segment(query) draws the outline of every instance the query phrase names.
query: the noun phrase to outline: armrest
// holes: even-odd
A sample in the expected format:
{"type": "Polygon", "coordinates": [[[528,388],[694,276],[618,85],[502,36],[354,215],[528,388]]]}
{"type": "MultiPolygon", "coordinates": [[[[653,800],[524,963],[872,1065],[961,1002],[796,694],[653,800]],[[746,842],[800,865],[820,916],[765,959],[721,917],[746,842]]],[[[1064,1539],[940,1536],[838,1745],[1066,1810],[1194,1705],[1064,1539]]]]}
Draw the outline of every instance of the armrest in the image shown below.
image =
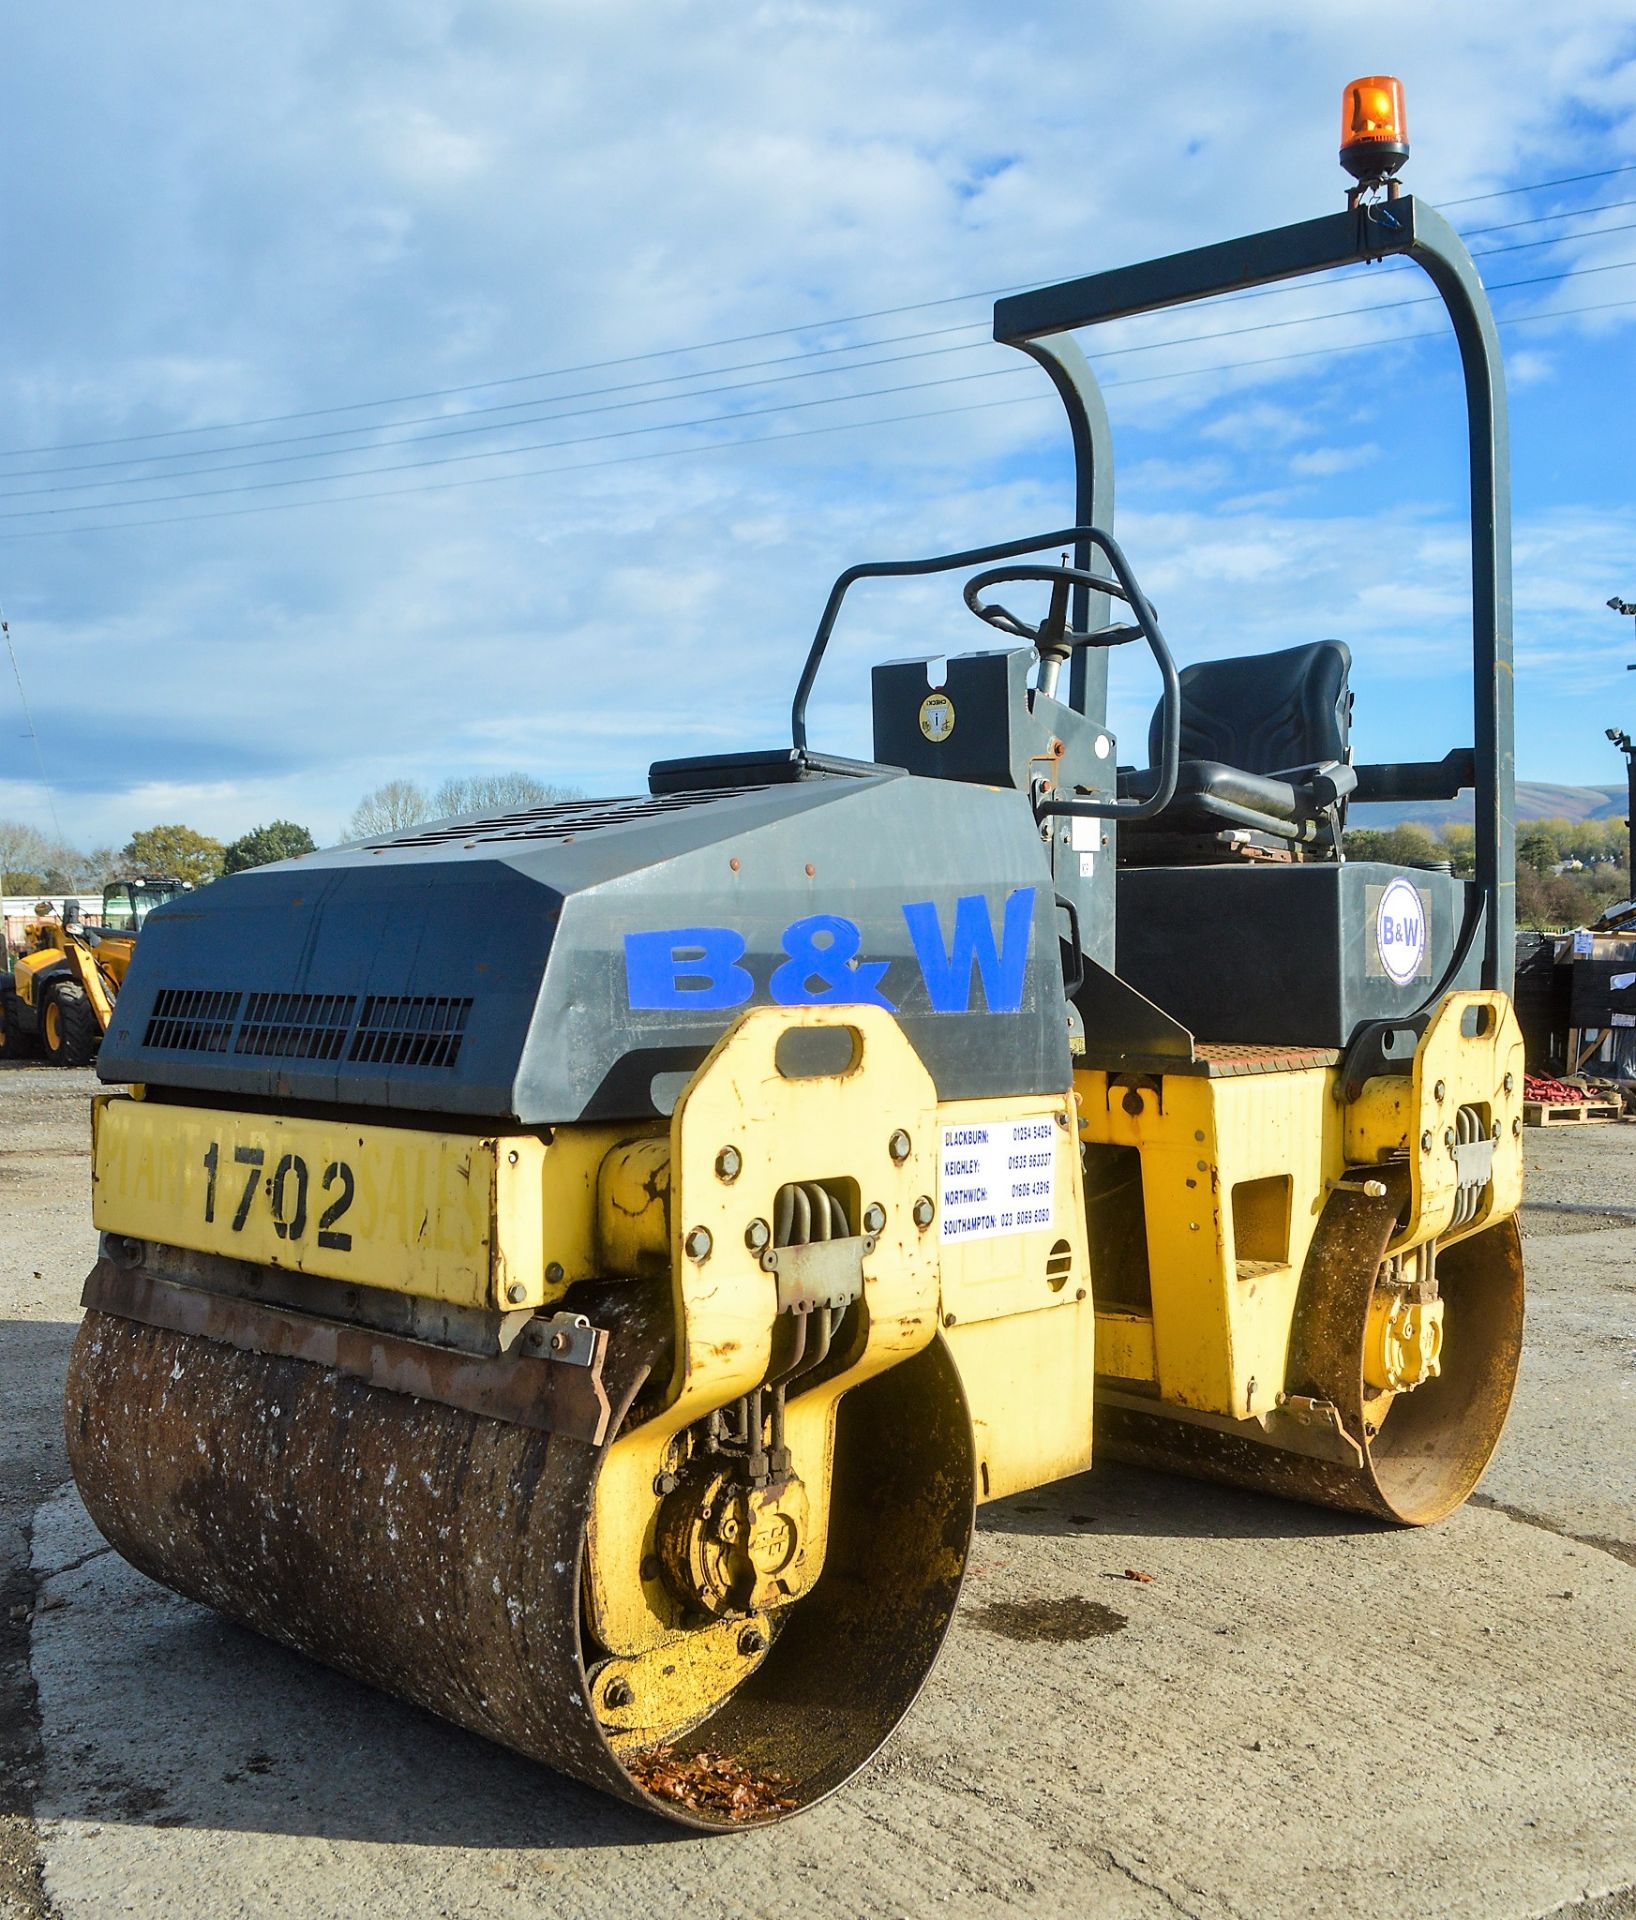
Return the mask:
{"type": "Polygon", "coordinates": [[[1437,762],[1371,764],[1355,769],[1357,776],[1355,799],[1360,803],[1406,800],[1453,799],[1461,790],[1475,786],[1475,757],[1473,748],[1456,749],[1437,762]]]}
{"type": "Polygon", "coordinates": [[[1316,806],[1323,808],[1334,806],[1356,789],[1359,783],[1359,772],[1345,762],[1332,760],[1306,764],[1295,768],[1279,770],[1268,777],[1285,782],[1298,789],[1316,806]]]}

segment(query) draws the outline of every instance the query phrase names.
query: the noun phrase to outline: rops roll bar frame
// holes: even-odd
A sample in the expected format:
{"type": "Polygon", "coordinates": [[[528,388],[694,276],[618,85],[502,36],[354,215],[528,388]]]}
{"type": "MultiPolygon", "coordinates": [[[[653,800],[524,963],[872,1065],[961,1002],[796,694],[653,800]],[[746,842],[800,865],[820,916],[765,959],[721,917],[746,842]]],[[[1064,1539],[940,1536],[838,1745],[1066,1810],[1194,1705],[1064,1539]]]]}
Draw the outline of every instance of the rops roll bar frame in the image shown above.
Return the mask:
{"type": "MultiPolygon", "coordinates": [[[[1266,284],[1399,255],[1414,261],[1430,277],[1450,318],[1462,362],[1468,426],[1470,481],[1474,778],[1476,809],[1476,882],[1482,918],[1482,986],[1509,992],[1514,972],[1514,714],[1508,417],[1501,357],[1493,315],[1474,262],[1456,232],[1440,214],[1406,196],[1004,298],[994,306],[994,338],[1028,353],[1045,367],[1065,405],[1075,450],[1077,528],[1110,527],[1113,514],[1112,442],[1107,413],[1093,371],[1070,334],[1073,330],[1266,284]]],[[[1105,655],[1078,650],[1070,668],[1070,704],[1101,719],[1105,711],[1105,655]]],[[[1084,589],[1075,590],[1074,626],[1092,624],[1084,589]]],[[[1088,566],[1088,545],[1079,546],[1074,564],[1088,566]]]]}

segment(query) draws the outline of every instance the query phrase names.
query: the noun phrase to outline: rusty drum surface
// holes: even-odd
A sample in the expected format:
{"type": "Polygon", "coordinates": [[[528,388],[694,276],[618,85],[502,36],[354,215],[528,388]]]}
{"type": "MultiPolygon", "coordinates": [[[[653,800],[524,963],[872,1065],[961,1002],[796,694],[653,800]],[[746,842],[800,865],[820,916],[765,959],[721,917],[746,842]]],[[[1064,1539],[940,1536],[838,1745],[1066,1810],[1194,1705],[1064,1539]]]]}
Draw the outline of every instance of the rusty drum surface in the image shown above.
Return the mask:
{"type": "MultiPolygon", "coordinates": [[[[71,1357],[65,1422],[72,1470],[91,1516],[107,1539],[142,1573],[262,1633],[624,1799],[696,1828],[738,1825],[644,1792],[609,1748],[589,1703],[580,1595],[587,1513],[604,1448],[379,1388],[299,1359],[246,1350],[95,1310],[87,1314],[71,1357]]],[[[919,1693],[953,1614],[973,1528],[974,1456],[969,1422],[952,1365],[938,1345],[847,1395],[841,1404],[830,1559],[814,1593],[793,1608],[763,1665],[711,1719],[674,1743],[676,1752],[707,1751],[785,1778],[790,1813],[836,1789],[872,1756],[919,1693]]],[[[653,1320],[636,1307],[611,1333],[607,1378],[616,1431],[640,1393],[657,1349],[653,1320]]]]}

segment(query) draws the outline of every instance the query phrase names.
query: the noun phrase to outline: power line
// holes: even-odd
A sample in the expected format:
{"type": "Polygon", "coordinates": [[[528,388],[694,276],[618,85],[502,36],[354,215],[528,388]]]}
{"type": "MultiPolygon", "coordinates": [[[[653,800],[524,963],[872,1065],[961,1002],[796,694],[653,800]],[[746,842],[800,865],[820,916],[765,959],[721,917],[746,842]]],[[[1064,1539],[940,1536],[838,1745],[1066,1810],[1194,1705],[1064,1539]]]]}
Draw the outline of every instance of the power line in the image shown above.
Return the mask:
{"type": "MultiPolygon", "coordinates": [[[[413,445],[426,441],[463,437],[588,413],[619,410],[612,407],[575,409],[550,414],[536,413],[525,419],[482,426],[448,425],[448,414],[431,414],[383,423],[381,427],[345,428],[244,443],[239,447],[193,449],[138,458],[127,457],[47,468],[22,470],[9,478],[55,478],[65,474],[108,471],[136,464],[153,465],[271,447],[299,445],[418,425],[436,425],[440,431],[424,435],[409,435],[398,440],[376,441],[373,445],[413,445]]],[[[875,346],[914,342],[987,327],[987,322],[981,320],[890,336],[883,339],[741,363],[703,373],[661,376],[638,382],[617,383],[572,394],[463,410],[455,420],[557,405],[559,399],[583,399],[630,392],[649,387],[668,386],[721,373],[739,373],[811,358],[832,358],[838,354],[863,352],[875,346]]],[[[286,464],[303,459],[338,458],[367,448],[348,447],[317,453],[193,468],[188,473],[237,472],[260,466],[286,464]]],[[[1492,253],[1563,244],[1576,239],[1593,238],[1601,234],[1636,230],[1636,222],[1519,243],[1514,247],[1485,248],[1475,257],[1482,258],[1492,253]]],[[[744,390],[770,384],[774,381],[749,381],[713,388],[691,388],[685,393],[653,396],[629,405],[648,405],[744,390]]],[[[1544,216],[1477,232],[1504,231],[1545,221],[1577,217],[1636,204],[1632,201],[1544,216]]],[[[817,369],[784,378],[804,379],[834,372],[847,372],[927,355],[901,355],[882,361],[856,361],[844,367],[817,369]]],[[[0,498],[27,497],[34,494],[87,490],[98,482],[76,486],[14,489],[0,492],[0,498]]],[[[148,485],[164,476],[141,475],[102,484],[111,485],[148,485]]],[[[1138,348],[1109,349],[1104,352],[1150,351],[1179,341],[1146,343],[1138,348]]],[[[1334,314],[1310,316],[1315,319],[1339,317],[1362,309],[1338,309],[1334,314]]],[[[970,350],[965,348],[927,350],[929,354],[970,350]]],[[[1298,289],[1282,287],[1264,291],[1284,292],[1298,289]]],[[[1185,336],[1190,341],[1211,335],[1185,336]]],[[[1271,325],[1302,324],[1298,322],[1267,323],[1271,325]]]]}
{"type": "MultiPolygon", "coordinates": [[[[519,427],[641,407],[713,397],[806,380],[968,351],[993,344],[987,339],[965,345],[935,348],[851,363],[841,368],[820,368],[758,380],[732,382],[722,386],[691,389],[687,392],[607,403],[599,406],[569,409],[524,420],[473,426],[449,426],[432,433],[407,436],[397,441],[381,441],[376,446],[413,446],[441,440],[505,431],[519,427]]],[[[162,474],[136,475],[120,480],[79,482],[61,486],[0,490],[0,499],[4,499],[123,486],[138,486],[160,483],[169,478],[184,478],[213,473],[229,473],[316,459],[332,459],[376,450],[368,445],[317,453],[289,454],[194,469],[175,477],[162,474]]],[[[627,392],[629,387],[617,386],[591,390],[591,394],[627,392]]],[[[40,470],[51,475],[84,469],[61,468],[40,470]]],[[[471,458],[497,457],[506,450],[499,449],[490,454],[477,454],[471,458]]],[[[590,394],[573,394],[561,398],[582,399],[590,394]]],[[[924,335],[900,336],[909,339],[929,337],[924,335]]],[[[234,452],[229,448],[209,450],[215,452],[234,452]]],[[[383,471],[391,469],[365,469],[361,471],[383,471]]],[[[416,424],[404,421],[393,425],[416,424]]],[[[119,466],[130,462],[107,463],[119,466]]],[[[968,328],[948,329],[962,332],[968,328]]]]}
{"type": "MultiPolygon", "coordinates": [[[[757,417],[778,409],[755,408],[693,420],[655,423],[612,434],[527,442],[514,446],[362,467],[342,473],[314,474],[150,496],[143,504],[162,504],[248,492],[265,491],[508,457],[607,438],[625,437],[728,422],[738,418],[757,417]]],[[[1353,317],[1361,317],[1436,302],[1439,296],[1433,293],[1289,318],[1098,350],[1097,359],[1107,359],[1353,317]]],[[[848,372],[980,350],[991,344],[987,340],[852,363],[844,369],[823,368],[661,397],[668,401],[721,396],[848,372]]],[[[0,499],[44,498],[72,492],[143,487],[162,483],[171,476],[147,473],[114,480],[0,490],[0,499]]],[[[287,454],[198,468],[176,478],[244,472],[370,451],[366,448],[346,448],[322,454],[287,454]]],[[[655,403],[652,397],[563,410],[534,420],[504,423],[509,428],[622,411],[655,403]]],[[[451,427],[380,444],[411,447],[505,429],[491,425],[451,427]]],[[[1492,292],[1636,265],[1634,260],[1571,269],[1493,285],[1492,292]]],[[[120,503],[100,501],[73,506],[14,509],[0,514],[0,520],[63,513],[95,513],[120,503]]],[[[794,404],[803,407],[830,404],[908,389],[892,387],[828,396],[794,404]]],[[[1635,222],[1603,232],[1636,229],[1635,222]]]]}
{"type": "MultiPolygon", "coordinates": [[[[437,413],[367,425],[246,442],[239,445],[202,449],[17,471],[4,478],[55,477],[62,474],[203,458],[215,454],[297,444],[376,433],[397,428],[454,421],[557,404],[561,400],[588,398],[711,377],[716,374],[748,371],[810,359],[865,351],[873,347],[925,340],[978,329],[988,332],[989,322],[985,319],[858,342],[690,373],[660,376],[644,381],[615,383],[606,387],[579,390],[573,393],[464,409],[459,414],[437,413]]],[[[693,398],[702,390],[695,388],[683,393],[654,396],[646,405],[693,398]]],[[[505,426],[532,422],[496,423],[489,431],[503,430],[505,426]]],[[[361,447],[333,450],[337,453],[368,450],[361,447]]],[[[819,371],[846,372],[852,367],[838,367],[819,371]]],[[[745,381],[744,387],[763,383],[745,381]]]]}
{"type": "MultiPolygon", "coordinates": [[[[1491,233],[1502,232],[1558,220],[1585,217],[1591,214],[1627,209],[1636,206],[1636,198],[1595,204],[1589,207],[1565,210],[1508,222],[1485,228],[1470,228],[1462,230],[1462,238],[1468,241],[1491,233]]],[[[1558,238],[1565,240],[1579,236],[1565,235],[1558,238]]]]}
{"type": "MultiPolygon", "coordinates": [[[[555,449],[699,427],[730,425],[744,419],[759,418],[839,403],[1029,372],[1029,366],[1019,366],[866,390],[855,394],[816,397],[728,414],[716,413],[685,421],[638,426],[567,439],[528,443],[510,449],[481,451],[359,469],[344,475],[298,476],[147,497],[141,504],[145,506],[325,484],[382,474],[415,471],[555,449]]],[[[1,520],[105,511],[119,503],[104,502],[85,505],[10,510],[0,514],[1,520]]]]}
{"type": "Polygon", "coordinates": [[[1528,192],[1549,190],[1557,187],[1610,178],[1636,171],[1636,161],[1600,170],[1469,196],[1439,204],[1444,208],[1476,204],[1498,198],[1517,196],[1528,192]]]}
{"type": "MultiPolygon", "coordinates": [[[[503,474],[418,483],[412,486],[224,509],[209,513],[167,516],[74,527],[64,526],[0,532],[0,541],[125,531],[290,511],[308,507],[376,501],[677,457],[777,445],[785,441],[1013,406],[1054,402],[1054,396],[1042,393],[918,410],[859,421],[830,423],[768,435],[648,450],[589,461],[563,463],[503,474]]],[[[1140,376],[1106,384],[1107,391],[1254,368],[1447,337],[1443,328],[1433,328],[1376,340],[1356,341],[1242,361],[1140,376]]],[[[1520,325],[1636,306],[1636,300],[1622,300],[1505,318],[1497,323],[1504,326],[1520,325]]],[[[1028,373],[1032,369],[1023,366],[980,374],[959,376],[888,391],[909,391],[1028,373]]]]}
{"type": "Polygon", "coordinates": [[[659,349],[587,363],[372,400],[347,403],[238,421],[162,430],[148,433],[28,448],[0,449],[0,459],[132,444],[187,435],[224,432],[449,397],[588,372],[597,372],[660,358],[675,357],[840,326],[1028,290],[1036,281],[1027,282],[876,310],[855,315],[825,318],[687,346],[659,349]]]}
{"type": "MultiPolygon", "coordinates": [[[[0,449],[0,459],[136,444],[213,433],[238,432],[253,428],[421,402],[638,364],[644,361],[681,356],[885,318],[1024,291],[1040,283],[1034,280],[843,316],[832,316],[684,346],[652,350],[586,363],[393,396],[239,420],[32,447],[0,449]]],[[[1613,177],[1636,171],[1636,162],[1550,181],[1534,182],[1442,203],[1447,208],[1613,177]]]]}
{"type": "Polygon", "coordinates": [[[1543,246],[1565,245],[1575,241],[1598,238],[1605,234],[1616,234],[1636,229],[1636,221],[1608,227],[1578,231],[1573,233],[1485,248],[1474,253],[1473,258],[1479,261],[1499,254],[1532,249],[1543,246]]]}
{"type": "Polygon", "coordinates": [[[56,810],[53,790],[47,775],[43,752],[24,686],[18,657],[8,618],[0,606],[0,633],[4,638],[17,688],[27,731],[27,736],[32,742],[41,785],[44,792],[58,842],[64,838],[56,810]]]}

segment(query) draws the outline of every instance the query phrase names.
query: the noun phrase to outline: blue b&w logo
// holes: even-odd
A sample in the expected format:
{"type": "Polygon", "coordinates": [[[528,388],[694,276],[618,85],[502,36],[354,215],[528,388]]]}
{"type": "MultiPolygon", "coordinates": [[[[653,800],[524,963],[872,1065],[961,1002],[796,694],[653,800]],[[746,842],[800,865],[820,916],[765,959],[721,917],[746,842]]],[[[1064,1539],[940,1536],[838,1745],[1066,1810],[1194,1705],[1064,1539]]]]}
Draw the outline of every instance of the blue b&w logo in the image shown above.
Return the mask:
{"type": "Polygon", "coordinates": [[[1427,948],[1426,910],[1420,892],[1406,879],[1400,876],[1391,880],[1382,892],[1376,912],[1375,938],[1378,955],[1387,975],[1398,985],[1408,984],[1421,972],[1427,948]]]}

